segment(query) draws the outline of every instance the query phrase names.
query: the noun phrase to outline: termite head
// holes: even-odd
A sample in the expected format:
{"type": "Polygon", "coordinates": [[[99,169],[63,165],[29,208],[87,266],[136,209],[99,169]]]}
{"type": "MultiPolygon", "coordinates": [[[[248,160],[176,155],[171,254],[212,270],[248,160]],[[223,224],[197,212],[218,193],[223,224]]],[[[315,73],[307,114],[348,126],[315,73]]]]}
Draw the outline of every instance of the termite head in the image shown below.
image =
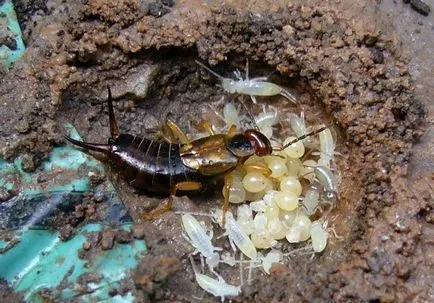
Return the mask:
{"type": "Polygon", "coordinates": [[[231,94],[237,93],[237,90],[236,81],[232,79],[228,78],[223,78],[222,81],[222,86],[225,91],[231,94]]]}
{"type": "Polygon", "coordinates": [[[334,203],[338,200],[338,196],[337,192],[336,192],[332,190],[325,190],[323,194],[323,198],[327,201],[333,203],[334,203]]]}

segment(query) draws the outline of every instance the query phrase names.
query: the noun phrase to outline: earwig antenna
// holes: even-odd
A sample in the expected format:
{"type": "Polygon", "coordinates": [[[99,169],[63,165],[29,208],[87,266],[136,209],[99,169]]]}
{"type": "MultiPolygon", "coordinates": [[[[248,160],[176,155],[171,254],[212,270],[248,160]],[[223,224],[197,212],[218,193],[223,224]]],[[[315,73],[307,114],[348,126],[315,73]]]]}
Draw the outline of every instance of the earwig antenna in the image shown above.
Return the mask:
{"type": "Polygon", "coordinates": [[[197,60],[195,60],[196,63],[203,68],[216,77],[221,80],[225,79],[224,78],[224,77],[215,72],[205,65],[197,60]]]}
{"type": "Polygon", "coordinates": [[[318,129],[306,134],[295,139],[285,145],[281,147],[275,148],[273,148],[273,151],[281,151],[285,149],[291,145],[310,136],[312,136],[321,132],[328,128],[328,126],[323,126],[318,129]]]}

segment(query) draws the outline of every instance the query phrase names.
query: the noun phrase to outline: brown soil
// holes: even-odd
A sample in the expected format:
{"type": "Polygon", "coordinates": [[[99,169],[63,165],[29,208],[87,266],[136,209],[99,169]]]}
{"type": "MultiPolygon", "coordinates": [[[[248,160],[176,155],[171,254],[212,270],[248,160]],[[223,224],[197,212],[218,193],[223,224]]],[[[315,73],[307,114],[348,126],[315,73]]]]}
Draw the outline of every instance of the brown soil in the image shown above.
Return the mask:
{"type": "MultiPolygon", "coordinates": [[[[275,1],[252,2],[230,1],[217,8],[199,1],[176,1],[174,6],[153,3],[154,13],[134,0],[116,1],[89,0],[78,3],[53,2],[43,18],[31,26],[26,57],[16,65],[0,85],[2,100],[0,111],[0,156],[8,160],[20,155],[32,159],[28,170],[36,169],[54,146],[63,144],[63,123],[69,122],[75,125],[83,137],[94,142],[105,142],[109,132],[104,103],[107,83],[113,88],[116,101],[116,116],[122,132],[145,136],[170,109],[183,127],[208,102],[218,100],[222,94],[214,79],[204,80],[202,72],[193,61],[198,58],[212,65],[219,64],[216,71],[229,76],[234,67],[242,68],[247,57],[250,61],[252,74],[263,75],[276,71],[276,82],[293,89],[300,103],[294,111],[306,110],[311,123],[318,120],[332,122],[341,135],[338,150],[344,154],[341,199],[336,211],[339,218],[335,223],[336,231],[345,237],[344,241],[331,243],[324,254],[312,260],[301,256],[289,262],[287,267],[275,267],[271,277],[258,274],[252,286],[244,286],[243,296],[236,301],[274,302],[303,301],[356,301],[423,302],[433,298],[433,206],[432,172],[412,179],[407,178],[408,165],[413,146],[424,131],[424,107],[412,94],[413,84],[395,38],[381,33],[378,24],[349,18],[326,3],[311,6],[288,5],[275,1]],[[308,113],[320,113],[319,118],[308,113]]],[[[172,214],[165,215],[153,222],[141,222],[140,215],[144,209],[161,202],[161,198],[138,195],[120,180],[115,184],[136,223],[146,227],[144,234],[153,256],[159,254],[170,259],[173,267],[162,269],[164,278],[180,266],[184,269],[171,276],[155,298],[190,301],[193,293],[200,297],[187,257],[188,246],[180,235],[179,218],[172,214]]],[[[146,271],[139,266],[134,286],[145,294],[155,296],[154,283],[158,283],[159,273],[146,271]]],[[[199,204],[205,197],[180,198],[176,208],[201,210],[215,204],[216,195],[199,204]]],[[[118,236],[102,235],[108,248],[118,236]]],[[[286,106],[284,99],[274,98],[273,103],[286,106]]],[[[164,262],[151,256],[148,265],[164,262]]]]}

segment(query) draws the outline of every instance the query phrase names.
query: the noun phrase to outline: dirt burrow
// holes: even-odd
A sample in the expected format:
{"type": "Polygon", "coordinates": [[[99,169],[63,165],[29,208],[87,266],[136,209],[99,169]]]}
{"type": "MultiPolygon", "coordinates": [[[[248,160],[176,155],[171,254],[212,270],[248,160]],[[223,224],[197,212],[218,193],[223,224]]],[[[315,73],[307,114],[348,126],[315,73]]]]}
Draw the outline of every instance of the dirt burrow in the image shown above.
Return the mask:
{"type": "MultiPolygon", "coordinates": [[[[258,276],[253,287],[245,288],[241,300],[270,301],[306,300],[331,301],[389,301],[428,300],[432,293],[429,270],[432,266],[432,244],[426,234],[432,230],[432,189],[429,185],[430,180],[411,183],[406,179],[407,166],[412,147],[423,132],[424,109],[412,93],[412,84],[406,64],[399,56],[399,49],[395,40],[380,32],[375,24],[344,20],[330,6],[281,4],[277,2],[260,4],[228,3],[215,9],[200,2],[176,2],[172,7],[156,0],[150,10],[147,2],[133,1],[89,1],[66,4],[54,1],[48,3],[45,18],[24,26],[30,28],[27,54],[2,81],[0,92],[3,97],[0,112],[0,153],[7,160],[22,155],[33,159],[27,170],[35,170],[55,145],[65,144],[62,137],[64,123],[69,122],[75,125],[84,138],[97,142],[105,142],[108,128],[104,104],[107,83],[115,88],[116,114],[122,131],[143,135],[158,126],[158,121],[170,109],[185,127],[189,118],[182,113],[198,111],[208,102],[217,100],[223,93],[200,76],[193,59],[199,58],[212,65],[228,60],[224,65],[218,65],[217,70],[228,76],[234,67],[242,67],[247,57],[253,63],[252,72],[276,71],[284,85],[293,88],[300,101],[299,110],[321,109],[324,121],[333,121],[343,134],[338,150],[344,154],[348,167],[343,173],[342,201],[336,212],[341,216],[336,227],[345,237],[345,242],[330,245],[325,254],[313,260],[299,258],[285,267],[277,268],[272,277],[258,276]]],[[[130,193],[124,184],[118,188],[133,212],[149,199],[130,193]]],[[[164,242],[159,244],[159,250],[171,251],[174,247],[164,242]]],[[[155,223],[164,232],[164,219],[155,223]]],[[[177,298],[187,300],[186,296],[178,293],[177,298]]],[[[153,233],[149,232],[146,238],[152,241],[153,233]]],[[[187,262],[182,265],[191,273],[187,262]]]]}

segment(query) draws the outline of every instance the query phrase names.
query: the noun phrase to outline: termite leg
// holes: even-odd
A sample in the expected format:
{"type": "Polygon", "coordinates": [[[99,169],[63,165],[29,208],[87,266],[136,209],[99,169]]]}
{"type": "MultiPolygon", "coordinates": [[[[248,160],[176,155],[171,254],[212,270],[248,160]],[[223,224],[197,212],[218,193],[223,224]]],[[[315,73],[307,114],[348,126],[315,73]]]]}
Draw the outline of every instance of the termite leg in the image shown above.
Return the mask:
{"type": "Polygon", "coordinates": [[[256,77],[249,80],[256,81],[267,81],[268,79],[268,77],[256,77]]]}
{"type": "Polygon", "coordinates": [[[242,81],[244,80],[241,75],[241,73],[238,69],[233,72],[235,76],[237,79],[237,80],[242,81]]]}
{"type": "Polygon", "coordinates": [[[229,199],[230,189],[233,182],[233,178],[231,174],[227,174],[224,178],[224,201],[222,209],[222,224],[223,228],[225,226],[225,222],[226,212],[228,211],[229,205],[229,199]]]}
{"type": "Polygon", "coordinates": [[[182,130],[173,120],[168,117],[167,117],[165,121],[165,124],[168,129],[173,137],[179,142],[182,144],[188,144],[191,142],[190,141],[187,136],[182,130]]]}
{"type": "MultiPolygon", "coordinates": [[[[257,124],[256,123],[255,117],[254,117],[249,109],[246,105],[243,98],[240,101],[249,118],[252,122],[254,127],[258,132],[259,130],[259,128],[257,124]]],[[[256,103],[256,98],[253,96],[251,96],[253,102],[256,103]]],[[[265,106],[264,108],[264,113],[265,111],[265,106]]]]}
{"type": "Polygon", "coordinates": [[[250,95],[251,99],[254,104],[257,104],[256,97],[252,95],[250,95]]]}
{"type": "Polygon", "coordinates": [[[194,191],[199,190],[202,188],[202,184],[200,182],[188,181],[183,181],[185,182],[180,182],[175,184],[172,188],[170,194],[170,195],[163,206],[157,209],[151,211],[143,216],[145,218],[143,219],[151,220],[168,211],[172,208],[173,202],[173,197],[176,195],[177,191],[194,191]]]}
{"type": "Polygon", "coordinates": [[[265,167],[257,165],[252,164],[248,164],[243,166],[246,172],[256,172],[262,174],[266,177],[270,176],[272,172],[268,167],[265,167]]]}

